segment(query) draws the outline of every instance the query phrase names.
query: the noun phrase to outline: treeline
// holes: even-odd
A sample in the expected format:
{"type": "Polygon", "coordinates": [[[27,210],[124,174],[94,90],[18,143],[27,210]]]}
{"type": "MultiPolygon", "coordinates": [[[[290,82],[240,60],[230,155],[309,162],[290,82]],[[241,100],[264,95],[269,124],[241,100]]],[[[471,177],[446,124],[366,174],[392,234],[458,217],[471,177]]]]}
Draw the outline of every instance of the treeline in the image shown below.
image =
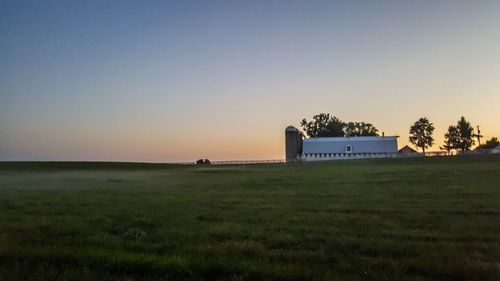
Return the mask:
{"type": "MultiPolygon", "coordinates": [[[[300,123],[301,127],[308,137],[338,137],[361,136],[379,136],[379,131],[373,124],[366,122],[345,122],[334,116],[327,113],[321,113],[313,116],[311,122],[304,118],[300,123]]],[[[464,152],[470,150],[477,140],[478,144],[478,149],[492,149],[500,144],[498,139],[494,137],[482,144],[481,141],[482,136],[478,126],[476,132],[472,125],[462,116],[455,125],[450,125],[445,135],[445,140],[440,149],[445,150],[449,153],[453,150],[464,152]]],[[[422,117],[417,120],[410,128],[409,133],[409,141],[423,152],[434,144],[434,138],[433,136],[435,128],[428,118],[422,117]]]]}
{"type": "MultiPolygon", "coordinates": [[[[449,153],[454,150],[462,152],[462,153],[471,149],[475,145],[477,140],[478,145],[477,149],[490,149],[494,148],[500,144],[499,140],[495,136],[481,145],[482,136],[478,125],[477,132],[468,120],[463,116],[457,121],[456,125],[450,125],[444,136],[445,139],[443,145],[439,148],[448,152],[449,153]]],[[[434,143],[433,133],[435,128],[433,124],[427,118],[422,117],[413,124],[410,128],[410,132],[409,141],[424,152],[427,148],[431,147],[434,143]]]]}
{"type": "Polygon", "coordinates": [[[300,124],[308,137],[337,137],[360,136],[378,136],[378,129],[374,127],[371,123],[361,122],[345,122],[332,115],[325,113],[321,113],[313,116],[313,121],[308,121],[304,118],[300,123],[300,124]]]}

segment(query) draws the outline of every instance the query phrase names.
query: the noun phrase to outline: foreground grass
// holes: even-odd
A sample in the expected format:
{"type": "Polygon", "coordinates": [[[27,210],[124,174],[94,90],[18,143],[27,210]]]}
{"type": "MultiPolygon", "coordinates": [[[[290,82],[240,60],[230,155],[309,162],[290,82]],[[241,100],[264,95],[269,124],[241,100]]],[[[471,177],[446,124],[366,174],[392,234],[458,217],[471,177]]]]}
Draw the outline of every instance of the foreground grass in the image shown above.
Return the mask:
{"type": "Polygon", "coordinates": [[[500,280],[500,157],[494,156],[412,159],[363,160],[287,165],[227,166],[200,167],[167,165],[113,163],[0,163],[0,280],[500,280]]]}

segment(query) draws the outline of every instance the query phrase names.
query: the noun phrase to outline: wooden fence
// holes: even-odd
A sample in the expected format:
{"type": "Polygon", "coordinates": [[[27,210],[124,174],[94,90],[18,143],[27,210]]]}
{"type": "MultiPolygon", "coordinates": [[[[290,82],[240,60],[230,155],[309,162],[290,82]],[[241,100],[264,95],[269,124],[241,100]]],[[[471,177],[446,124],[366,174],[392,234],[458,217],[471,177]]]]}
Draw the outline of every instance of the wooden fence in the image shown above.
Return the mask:
{"type": "MultiPolygon", "coordinates": [[[[401,153],[385,154],[385,157],[392,158],[404,158],[421,157],[444,156],[453,156],[474,155],[491,153],[492,152],[478,151],[468,151],[464,153],[453,153],[449,154],[445,151],[432,151],[424,153],[401,153]]],[[[213,165],[241,165],[264,164],[282,164],[287,162],[283,159],[275,159],[273,160],[239,160],[217,161],[211,161],[210,164],[213,165]]],[[[196,165],[196,162],[179,162],[174,164],[191,165],[196,165]]],[[[353,157],[351,158],[347,157],[337,159],[344,159],[371,158],[369,157],[353,157]]],[[[293,160],[288,162],[303,162],[304,159],[300,159],[293,160]]],[[[336,160],[334,159],[328,159],[318,159],[321,160],[336,160]]],[[[204,163],[200,165],[205,165],[204,163]]]]}
{"type": "Polygon", "coordinates": [[[280,164],[285,163],[285,160],[283,159],[279,159],[275,160],[241,160],[221,161],[211,161],[211,164],[216,165],[240,165],[259,164],[280,164]]]}

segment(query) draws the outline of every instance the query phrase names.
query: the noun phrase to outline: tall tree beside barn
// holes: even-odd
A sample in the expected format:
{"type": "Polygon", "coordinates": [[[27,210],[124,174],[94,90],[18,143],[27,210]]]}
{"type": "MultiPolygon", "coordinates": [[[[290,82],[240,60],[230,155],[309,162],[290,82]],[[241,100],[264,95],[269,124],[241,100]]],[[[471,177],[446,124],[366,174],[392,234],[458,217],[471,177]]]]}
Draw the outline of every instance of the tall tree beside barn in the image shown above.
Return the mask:
{"type": "Polygon", "coordinates": [[[349,122],[345,124],[345,136],[378,136],[378,129],[375,127],[370,123],[362,122],[349,122]]]}
{"type": "Polygon", "coordinates": [[[300,124],[306,133],[308,137],[314,137],[312,138],[321,137],[340,137],[344,136],[344,123],[338,118],[327,113],[321,113],[313,116],[313,121],[308,121],[304,118],[300,124]]]}
{"type": "Polygon", "coordinates": [[[417,147],[422,149],[422,152],[425,153],[425,149],[431,147],[434,142],[433,133],[435,129],[433,125],[426,117],[422,117],[413,124],[410,128],[410,134],[409,141],[417,147]]]}
{"type": "Polygon", "coordinates": [[[361,136],[378,136],[378,129],[370,123],[364,122],[344,122],[338,118],[327,113],[319,113],[321,114],[314,115],[312,120],[308,121],[304,118],[300,123],[307,136],[312,138],[323,137],[338,137],[361,136]]]}

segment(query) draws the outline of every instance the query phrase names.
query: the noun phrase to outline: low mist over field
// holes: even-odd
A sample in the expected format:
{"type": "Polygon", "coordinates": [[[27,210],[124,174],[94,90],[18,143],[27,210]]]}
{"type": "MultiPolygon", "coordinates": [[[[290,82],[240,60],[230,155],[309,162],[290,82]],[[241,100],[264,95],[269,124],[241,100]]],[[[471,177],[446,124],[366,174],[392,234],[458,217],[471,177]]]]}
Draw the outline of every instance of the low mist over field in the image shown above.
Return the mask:
{"type": "Polygon", "coordinates": [[[334,162],[241,166],[189,166],[85,163],[0,163],[0,280],[335,280],[496,280],[500,278],[499,260],[500,256],[500,157],[491,156],[340,161],[334,162]]]}

